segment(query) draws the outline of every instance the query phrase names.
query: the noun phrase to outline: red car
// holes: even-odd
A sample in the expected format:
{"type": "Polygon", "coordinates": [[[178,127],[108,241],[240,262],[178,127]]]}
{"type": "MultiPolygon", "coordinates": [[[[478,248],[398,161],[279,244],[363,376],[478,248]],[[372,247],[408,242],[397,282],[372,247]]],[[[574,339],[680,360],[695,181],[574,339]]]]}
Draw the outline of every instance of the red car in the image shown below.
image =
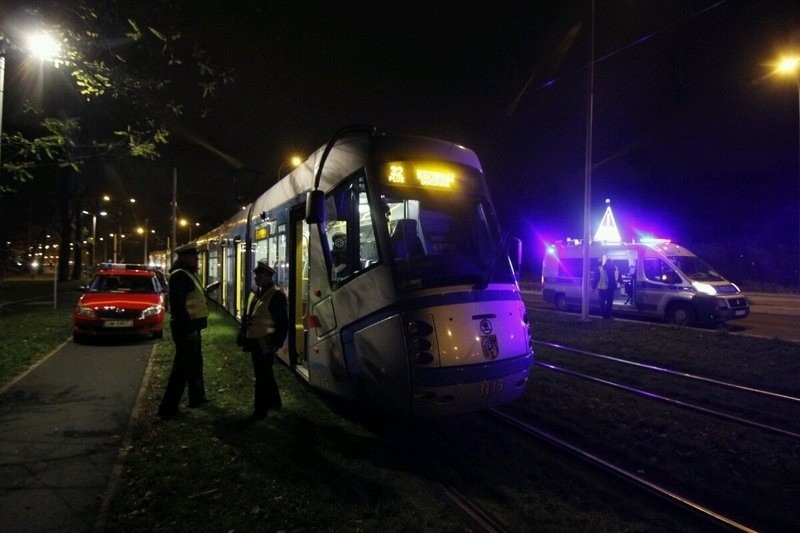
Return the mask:
{"type": "Polygon", "coordinates": [[[167,289],[163,276],[160,272],[143,265],[109,264],[102,266],[88,286],[82,288],[84,293],[80,298],[73,312],[73,340],[78,343],[91,337],[121,335],[147,335],[157,339],[162,337],[165,311],[166,307],[167,289]]]}

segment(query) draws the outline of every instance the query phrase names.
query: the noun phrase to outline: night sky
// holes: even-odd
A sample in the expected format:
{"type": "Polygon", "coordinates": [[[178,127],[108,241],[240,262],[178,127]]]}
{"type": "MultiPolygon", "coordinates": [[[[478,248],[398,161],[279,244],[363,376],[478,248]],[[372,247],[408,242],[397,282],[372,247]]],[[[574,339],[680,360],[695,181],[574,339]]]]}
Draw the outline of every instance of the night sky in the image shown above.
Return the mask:
{"type": "MultiPolygon", "coordinates": [[[[186,31],[208,42],[216,56],[233,68],[237,86],[223,93],[209,119],[202,123],[185,125],[188,133],[174,144],[174,154],[150,170],[147,177],[130,175],[131,165],[114,169],[127,192],[157,205],[143,206],[151,220],[168,219],[172,163],[179,169],[179,209],[193,219],[216,224],[234,213],[238,196],[250,200],[275,181],[280,168],[292,152],[306,155],[327,141],[336,130],[347,124],[372,124],[387,131],[445,138],[472,148],[481,159],[505,230],[525,240],[526,260],[536,262],[544,241],[582,234],[591,3],[587,1],[493,2],[467,8],[464,2],[389,3],[345,2],[268,9],[259,2],[200,3],[186,22],[186,31]]],[[[626,239],[636,231],[649,232],[687,244],[728,241],[737,245],[740,234],[759,241],[787,240],[797,256],[800,193],[798,87],[793,80],[771,77],[769,63],[791,46],[800,53],[800,2],[747,0],[596,1],[592,181],[592,227],[598,223],[608,197],[626,239]]]]}

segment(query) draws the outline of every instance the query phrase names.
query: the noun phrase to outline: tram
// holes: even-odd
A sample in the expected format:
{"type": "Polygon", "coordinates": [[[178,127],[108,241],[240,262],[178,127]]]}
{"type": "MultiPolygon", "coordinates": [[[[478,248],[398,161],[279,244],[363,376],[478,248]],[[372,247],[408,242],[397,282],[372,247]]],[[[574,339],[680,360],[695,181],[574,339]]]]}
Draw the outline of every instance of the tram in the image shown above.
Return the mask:
{"type": "Polygon", "coordinates": [[[198,237],[199,274],[204,285],[220,281],[220,288],[209,296],[239,321],[243,315],[256,261],[265,261],[276,270],[275,283],[289,295],[290,332],[277,357],[314,388],[378,412],[427,418],[454,415],[486,409],[513,401],[523,393],[534,360],[528,318],[517,281],[521,249],[521,241],[503,237],[479,160],[473,151],[453,143],[435,139],[380,133],[370,127],[350,126],[339,131],[300,166],[215,229],[198,237]]]}

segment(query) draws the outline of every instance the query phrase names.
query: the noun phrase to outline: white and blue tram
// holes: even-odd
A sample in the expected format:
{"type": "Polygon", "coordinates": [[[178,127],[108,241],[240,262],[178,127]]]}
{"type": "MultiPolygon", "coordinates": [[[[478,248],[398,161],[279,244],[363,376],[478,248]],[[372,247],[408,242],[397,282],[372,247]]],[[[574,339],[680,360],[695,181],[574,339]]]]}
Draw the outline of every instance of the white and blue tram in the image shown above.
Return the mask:
{"type": "Polygon", "coordinates": [[[278,357],[312,386],[379,412],[424,417],[446,416],[485,409],[513,401],[523,393],[534,359],[527,316],[515,275],[521,244],[509,259],[508,243],[503,239],[480,163],[472,151],[454,143],[425,138],[380,134],[369,128],[345,127],[305,162],[216,229],[198,238],[200,270],[204,283],[222,282],[211,297],[233,316],[241,319],[252,280],[251,270],[257,260],[266,260],[276,271],[275,281],[289,296],[290,334],[278,357]]]}

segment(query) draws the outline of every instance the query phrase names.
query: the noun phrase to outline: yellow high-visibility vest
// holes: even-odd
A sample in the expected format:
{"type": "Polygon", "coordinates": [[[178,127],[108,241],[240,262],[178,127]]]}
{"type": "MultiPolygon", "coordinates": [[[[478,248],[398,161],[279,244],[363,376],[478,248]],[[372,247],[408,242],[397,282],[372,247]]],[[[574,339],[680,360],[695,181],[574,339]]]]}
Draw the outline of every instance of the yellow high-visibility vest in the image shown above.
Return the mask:
{"type": "Polygon", "coordinates": [[[251,293],[248,298],[247,307],[250,319],[246,329],[246,338],[258,338],[267,336],[275,332],[275,321],[269,310],[269,305],[273,295],[278,291],[277,286],[272,285],[253,306],[253,301],[257,298],[256,293],[251,293]]]}
{"type": "Polygon", "coordinates": [[[195,290],[188,293],[186,303],[186,309],[191,320],[205,318],[208,316],[208,308],[205,295],[205,289],[195,275],[188,271],[183,269],[177,269],[173,271],[173,273],[179,271],[186,273],[194,283],[195,287],[195,290]]]}

